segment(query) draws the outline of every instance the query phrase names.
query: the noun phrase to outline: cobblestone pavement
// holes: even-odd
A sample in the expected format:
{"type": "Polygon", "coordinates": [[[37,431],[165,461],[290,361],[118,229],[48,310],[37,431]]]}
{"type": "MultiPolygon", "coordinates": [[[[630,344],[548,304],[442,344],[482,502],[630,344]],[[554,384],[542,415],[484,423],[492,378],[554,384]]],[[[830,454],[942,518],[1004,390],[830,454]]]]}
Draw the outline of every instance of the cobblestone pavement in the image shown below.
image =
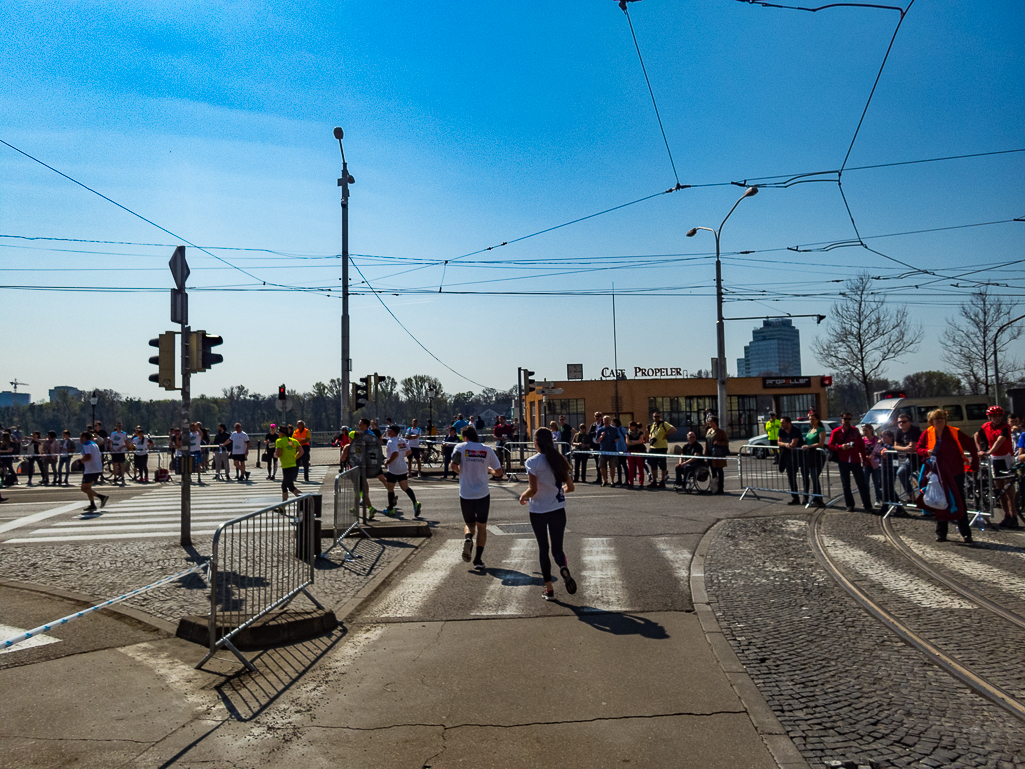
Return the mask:
{"type": "MultiPolygon", "coordinates": [[[[807,519],[803,516],[734,520],[723,523],[713,539],[706,564],[706,587],[722,630],[795,744],[814,768],[840,762],[877,767],[989,767],[1007,769],[1025,766],[1025,725],[949,676],[863,611],[816,562],[809,548],[807,519]]],[[[842,545],[880,544],[878,518],[861,515],[830,514],[828,534],[842,545]]],[[[918,589],[925,604],[955,596],[925,580],[901,586],[902,590],[918,589]]],[[[971,612],[973,608],[935,608],[916,605],[916,612],[971,612]]],[[[914,576],[893,570],[894,579],[914,576]]],[[[887,564],[879,553],[871,554],[887,564]]]]}
{"type": "MultiPolygon", "coordinates": [[[[192,550],[186,551],[178,543],[132,540],[107,542],[5,546],[0,554],[3,579],[34,583],[87,594],[98,601],[109,599],[185,570],[208,559],[213,537],[196,537],[192,550]]],[[[325,559],[318,559],[312,592],[328,609],[338,609],[371,579],[404,553],[415,547],[420,540],[397,538],[386,540],[362,540],[354,550],[363,557],[352,563],[342,563],[343,551],[338,547],[325,559]]],[[[171,623],[189,614],[208,614],[209,596],[207,583],[202,574],[196,572],[168,585],[140,595],[123,603],[171,623]]],[[[301,594],[293,603],[294,608],[314,608],[301,594]]]]}

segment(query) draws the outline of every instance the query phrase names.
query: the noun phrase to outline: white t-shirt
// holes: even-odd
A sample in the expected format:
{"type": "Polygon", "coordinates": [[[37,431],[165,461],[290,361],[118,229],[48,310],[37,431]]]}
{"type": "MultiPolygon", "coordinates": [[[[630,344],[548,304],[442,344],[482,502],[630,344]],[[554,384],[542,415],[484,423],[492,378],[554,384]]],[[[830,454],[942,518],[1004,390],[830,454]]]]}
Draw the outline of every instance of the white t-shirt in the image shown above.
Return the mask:
{"type": "Polygon", "coordinates": [[[202,443],[202,432],[190,432],[190,444],[192,453],[197,453],[201,451],[202,443]]]}
{"type": "Polygon", "coordinates": [[[231,453],[233,455],[243,455],[247,452],[246,444],[249,440],[248,434],[243,431],[241,432],[236,431],[230,434],[230,439],[232,444],[231,453]]]}
{"type": "Polygon", "coordinates": [[[565,508],[565,497],[561,483],[557,484],[553,473],[546,457],[542,454],[536,454],[525,461],[528,474],[536,477],[538,488],[537,494],[529,499],[529,513],[546,513],[565,508]]]}
{"type": "Polygon", "coordinates": [[[453,450],[453,457],[459,456],[458,462],[459,466],[460,497],[466,499],[481,499],[489,496],[490,492],[488,484],[488,468],[499,470],[503,466],[492,448],[478,442],[464,442],[457,445],[453,450]]]}
{"type": "Polygon", "coordinates": [[[397,453],[397,457],[393,461],[386,463],[386,471],[394,475],[400,475],[407,474],[408,470],[406,460],[406,453],[408,449],[407,439],[397,436],[389,439],[385,450],[386,458],[391,456],[393,453],[397,453]]]}
{"type": "Polygon", "coordinates": [[[414,427],[409,427],[406,431],[405,436],[409,448],[418,448],[421,434],[420,428],[414,427]]]}
{"type": "Polygon", "coordinates": [[[110,433],[109,438],[111,442],[113,452],[122,453],[125,451],[127,443],[128,437],[125,432],[115,430],[114,432],[110,433]]]}
{"type": "Polygon", "coordinates": [[[134,436],[131,440],[134,450],[134,454],[138,456],[147,455],[150,436],[146,435],[147,436],[134,436]]]}
{"type": "Polygon", "coordinates": [[[82,444],[81,451],[83,459],[83,473],[98,473],[102,472],[103,466],[102,456],[98,446],[94,443],[91,442],[82,444]]]}

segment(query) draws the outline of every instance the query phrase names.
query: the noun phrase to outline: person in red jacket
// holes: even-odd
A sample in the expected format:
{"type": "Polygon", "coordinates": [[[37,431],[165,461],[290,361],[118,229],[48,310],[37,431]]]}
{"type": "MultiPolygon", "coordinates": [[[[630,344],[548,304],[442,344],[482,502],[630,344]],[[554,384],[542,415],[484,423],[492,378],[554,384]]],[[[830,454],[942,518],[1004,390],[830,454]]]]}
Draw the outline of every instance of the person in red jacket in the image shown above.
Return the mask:
{"type": "Polygon", "coordinates": [[[978,469],[978,453],[973,441],[954,427],[947,425],[946,412],[938,408],[929,414],[930,427],[922,433],[916,447],[917,454],[924,460],[919,485],[924,490],[929,480],[927,475],[936,473],[947,496],[947,506],[943,509],[926,507],[920,499],[919,505],[933,513],[936,519],[936,541],[947,542],[948,522],[955,521],[965,543],[972,544],[972,538],[964,498],[965,472],[978,469]],[[966,460],[966,451],[971,458],[966,460]]]}
{"type": "Polygon", "coordinates": [[[863,461],[868,452],[861,433],[852,425],[852,414],[846,411],[841,418],[841,425],[833,430],[827,446],[839,455],[839,470],[847,512],[854,512],[855,502],[849,481],[853,474],[865,512],[875,512],[871,500],[863,468],[863,461]]]}

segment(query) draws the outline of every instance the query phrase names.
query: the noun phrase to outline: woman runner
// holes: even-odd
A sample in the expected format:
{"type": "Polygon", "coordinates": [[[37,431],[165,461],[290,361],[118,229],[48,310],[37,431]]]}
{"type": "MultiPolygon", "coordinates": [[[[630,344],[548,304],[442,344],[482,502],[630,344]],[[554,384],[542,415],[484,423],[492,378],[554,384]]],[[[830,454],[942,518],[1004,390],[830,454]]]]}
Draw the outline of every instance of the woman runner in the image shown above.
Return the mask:
{"type": "Polygon", "coordinates": [[[526,464],[529,486],[520,496],[520,505],[529,503],[530,522],[539,546],[539,558],[545,585],[543,596],[546,600],[554,599],[549,548],[559,568],[568,594],[575,594],[577,586],[571,575],[563,548],[563,542],[566,520],[564,491],[571,493],[574,489],[569,463],[554,444],[552,432],[546,428],[538,428],[534,435],[534,444],[538,453],[527,460],[526,464]]]}

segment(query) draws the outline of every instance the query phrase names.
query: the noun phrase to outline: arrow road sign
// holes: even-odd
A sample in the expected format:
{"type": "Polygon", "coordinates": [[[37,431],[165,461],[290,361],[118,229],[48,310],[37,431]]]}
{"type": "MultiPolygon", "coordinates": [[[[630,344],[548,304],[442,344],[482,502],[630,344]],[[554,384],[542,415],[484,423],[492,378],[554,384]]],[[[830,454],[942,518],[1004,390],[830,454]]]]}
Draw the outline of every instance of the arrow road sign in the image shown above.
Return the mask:
{"type": "Polygon", "coordinates": [[[184,291],[186,282],[190,274],[190,270],[185,257],[185,246],[177,246],[169,263],[169,266],[174,280],[178,289],[184,291]]]}
{"type": "Polygon", "coordinates": [[[555,386],[555,383],[550,381],[539,382],[535,383],[535,387],[540,388],[551,388],[555,386]]]}
{"type": "Polygon", "coordinates": [[[561,394],[564,392],[563,388],[540,387],[535,390],[536,393],[542,395],[556,395],[561,394]]]}

